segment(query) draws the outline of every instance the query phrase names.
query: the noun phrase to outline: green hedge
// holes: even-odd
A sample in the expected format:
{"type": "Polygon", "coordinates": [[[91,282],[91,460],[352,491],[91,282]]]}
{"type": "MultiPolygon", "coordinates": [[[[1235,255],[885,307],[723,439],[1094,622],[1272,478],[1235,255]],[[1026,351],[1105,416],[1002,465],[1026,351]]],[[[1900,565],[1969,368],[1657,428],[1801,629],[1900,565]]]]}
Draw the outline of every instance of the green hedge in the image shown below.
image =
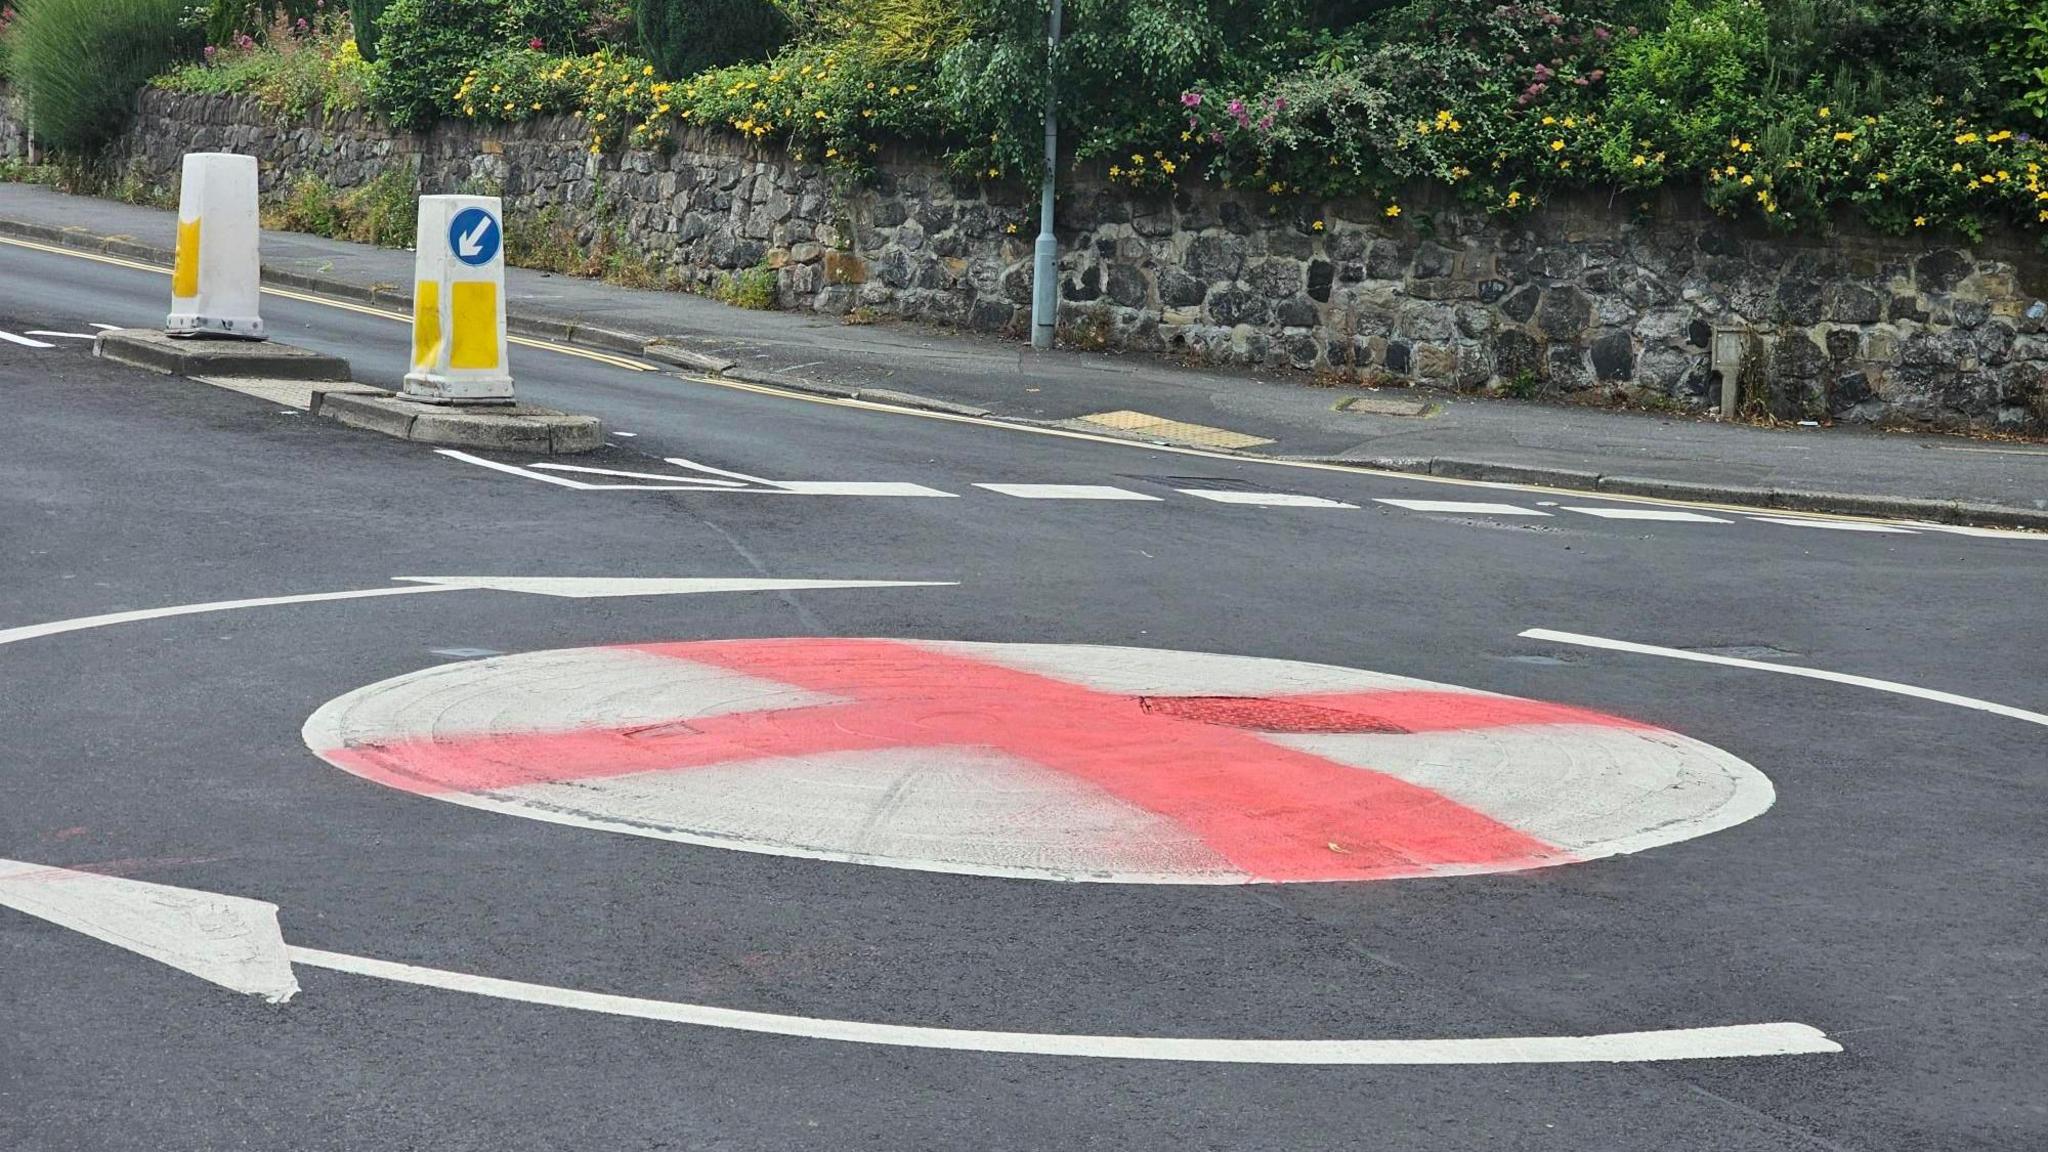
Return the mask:
{"type": "Polygon", "coordinates": [[[792,28],[783,13],[768,0],[638,0],[637,15],[641,46],[662,77],[673,80],[731,64],[765,59],[790,39],[792,28]]]}
{"type": "Polygon", "coordinates": [[[31,0],[10,29],[10,67],[24,94],[30,123],[42,141],[55,149],[86,151],[112,138],[130,119],[137,94],[147,81],[178,59],[198,52],[199,33],[183,24],[184,4],[177,0],[31,0]]]}

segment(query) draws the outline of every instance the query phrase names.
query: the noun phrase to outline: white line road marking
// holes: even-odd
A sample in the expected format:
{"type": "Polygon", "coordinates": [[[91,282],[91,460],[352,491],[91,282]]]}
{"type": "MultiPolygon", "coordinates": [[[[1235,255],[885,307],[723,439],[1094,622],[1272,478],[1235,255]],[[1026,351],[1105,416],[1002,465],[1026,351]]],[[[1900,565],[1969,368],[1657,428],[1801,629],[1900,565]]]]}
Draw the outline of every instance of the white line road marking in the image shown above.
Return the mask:
{"type": "Polygon", "coordinates": [[[283,1004],[299,991],[278,925],[276,906],[266,902],[134,880],[0,859],[0,904],[137,953],[235,991],[283,1004]]]}
{"type": "Polygon", "coordinates": [[[1188,489],[1176,489],[1184,494],[1220,503],[1269,507],[1286,507],[1356,509],[1358,505],[1317,497],[1297,494],[1230,490],[1188,489]]]}
{"type": "Polygon", "coordinates": [[[744,487],[743,482],[709,477],[684,477],[671,474],[658,474],[543,462],[539,462],[528,466],[535,469],[658,481],[673,484],[685,484],[703,487],[707,490],[744,487]]]}
{"type": "Polygon", "coordinates": [[[235,991],[281,1004],[300,992],[292,964],[500,999],[626,1017],[804,1038],[914,1048],[1083,1057],[1270,1064],[1479,1064],[1653,1061],[1840,1052],[1840,1046],[1809,1025],[1777,1023],[1584,1036],[1400,1040],[1238,1040],[994,1032],[823,1019],[631,997],[505,980],[289,945],[281,937],[275,905],[251,899],[0,859],[0,904],[152,959],[235,991]]]}
{"type": "Polygon", "coordinates": [[[1082,484],[1025,484],[977,483],[975,487],[1022,499],[1058,499],[1159,502],[1161,498],[1111,486],[1082,484]]]}
{"type": "Polygon", "coordinates": [[[898,497],[956,498],[956,494],[906,482],[778,481],[773,486],[783,491],[796,494],[832,496],[898,497]]]}
{"type": "Polygon", "coordinates": [[[55,348],[53,344],[19,335],[0,329],[0,340],[35,349],[44,349],[55,348]]]}
{"type": "Polygon", "coordinates": [[[957,586],[956,582],[726,578],[526,577],[455,577],[395,577],[396,580],[448,589],[494,590],[568,598],[601,598],[760,591],[806,591],[810,590],[957,586]]]}
{"type": "Polygon", "coordinates": [[[202,603],[113,613],[0,630],[0,645],[47,636],[113,625],[187,615],[261,607],[459,590],[456,586],[428,585],[404,586],[202,603]]]}
{"type": "Polygon", "coordinates": [[[334,971],[507,1000],[605,1014],[758,1033],[896,1047],[1031,1055],[1222,1063],[1324,1065],[1434,1065],[1598,1062],[1609,1063],[1833,1053],[1843,1049],[1818,1029],[1792,1022],[1580,1036],[1383,1040],[1222,1039],[1003,1032],[913,1026],[806,1017],[640,998],[501,979],[288,945],[292,962],[334,971]]]}
{"type": "Polygon", "coordinates": [[[390,587],[200,603],[121,612],[0,629],[0,646],[25,640],[133,622],[251,608],[441,592],[486,589],[576,598],[802,589],[953,586],[949,582],[818,581],[728,578],[401,577],[406,583],[390,587]]]}
{"type": "Polygon", "coordinates": [[[1751,516],[1753,521],[1803,528],[1814,528],[1841,531],[1890,534],[1915,534],[1912,530],[1880,524],[1856,521],[1825,520],[1785,517],[1751,516]]]}
{"type": "Polygon", "coordinates": [[[82,340],[97,340],[97,333],[79,333],[45,330],[28,330],[25,335],[82,340]]]}
{"type": "Polygon", "coordinates": [[[1377,498],[1375,502],[1420,512],[1496,515],[1513,515],[1549,517],[1552,513],[1511,505],[1498,503],[1377,498]]]}
{"type": "Polygon", "coordinates": [[[1914,525],[1928,530],[1958,535],[1985,538],[2030,540],[2040,542],[2048,542],[2048,533],[2009,529],[1929,524],[1931,525],[1914,525]]]}
{"type": "Polygon", "coordinates": [[[1728,524],[1734,521],[1718,517],[1673,509],[1596,507],[1566,506],[1567,511],[1612,520],[1651,521],[1728,524]]]}
{"type": "Polygon", "coordinates": [[[626,438],[637,438],[638,434],[636,433],[620,431],[615,431],[611,434],[626,438]]]}
{"type": "Polygon", "coordinates": [[[587,483],[486,460],[455,449],[435,449],[436,453],[446,457],[485,468],[578,490],[590,490],[597,487],[587,483]]]}
{"type": "Polygon", "coordinates": [[[774,487],[776,482],[760,477],[736,472],[701,464],[682,458],[666,458],[667,463],[677,467],[750,483],[774,487]]]}
{"type": "Polygon", "coordinates": [[[1891,681],[1778,663],[1769,663],[1545,629],[1531,629],[1518,634],[1523,638],[1643,655],[1649,655],[1802,677],[1860,687],[1977,710],[2048,727],[2048,715],[1980,699],[1891,681]]]}

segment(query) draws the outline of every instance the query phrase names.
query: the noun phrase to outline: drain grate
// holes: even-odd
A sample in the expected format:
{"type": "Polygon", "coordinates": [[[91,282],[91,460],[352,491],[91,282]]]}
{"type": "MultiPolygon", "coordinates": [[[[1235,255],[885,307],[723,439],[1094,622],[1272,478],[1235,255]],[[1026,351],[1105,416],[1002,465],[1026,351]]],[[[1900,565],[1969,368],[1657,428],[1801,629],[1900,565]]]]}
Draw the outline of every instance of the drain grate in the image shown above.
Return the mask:
{"type": "Polygon", "coordinates": [[[1281,699],[1247,697],[1197,696],[1193,697],[1139,697],[1140,707],[1147,713],[1213,725],[1266,732],[1297,734],[1328,733],[1405,733],[1409,730],[1370,715],[1281,699]]]}

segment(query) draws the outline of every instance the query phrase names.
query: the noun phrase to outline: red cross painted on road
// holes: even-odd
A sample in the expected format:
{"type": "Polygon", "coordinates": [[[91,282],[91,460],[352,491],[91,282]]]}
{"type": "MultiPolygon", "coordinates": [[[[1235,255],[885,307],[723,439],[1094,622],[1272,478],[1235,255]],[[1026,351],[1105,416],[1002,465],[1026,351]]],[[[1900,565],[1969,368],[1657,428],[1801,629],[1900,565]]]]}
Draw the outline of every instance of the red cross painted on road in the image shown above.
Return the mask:
{"type": "Polygon", "coordinates": [[[912,643],[876,640],[776,639],[639,646],[631,650],[711,666],[832,697],[833,703],[677,719],[673,723],[530,733],[455,734],[322,751],[360,776],[421,794],[475,793],[774,759],[913,748],[967,747],[991,749],[1056,770],[1125,802],[1176,822],[1246,874],[1264,880],[1372,879],[1418,871],[1503,870],[1569,861],[1572,854],[1415,784],[1283,746],[1259,733],[1366,732],[1396,734],[1543,724],[1641,729],[1632,721],[1559,705],[1467,692],[1415,690],[1228,698],[1119,695],[912,643]]]}

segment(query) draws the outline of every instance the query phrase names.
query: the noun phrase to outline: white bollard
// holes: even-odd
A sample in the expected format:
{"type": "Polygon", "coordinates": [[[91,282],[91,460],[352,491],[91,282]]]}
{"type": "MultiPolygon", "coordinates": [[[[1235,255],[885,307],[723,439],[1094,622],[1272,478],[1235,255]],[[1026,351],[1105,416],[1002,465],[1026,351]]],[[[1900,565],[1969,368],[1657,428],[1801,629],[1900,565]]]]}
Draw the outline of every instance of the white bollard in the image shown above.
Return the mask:
{"type": "Polygon", "coordinates": [[[218,335],[260,340],[265,338],[260,312],[260,280],[258,196],[258,166],[255,157],[222,153],[196,153],[184,155],[173,279],[173,303],[164,328],[170,336],[218,335]]]}
{"type": "Polygon", "coordinates": [[[403,396],[422,402],[464,404],[508,404],[514,402],[505,319],[502,210],[498,197],[439,195],[420,198],[418,220],[412,369],[404,379],[403,396]]]}

